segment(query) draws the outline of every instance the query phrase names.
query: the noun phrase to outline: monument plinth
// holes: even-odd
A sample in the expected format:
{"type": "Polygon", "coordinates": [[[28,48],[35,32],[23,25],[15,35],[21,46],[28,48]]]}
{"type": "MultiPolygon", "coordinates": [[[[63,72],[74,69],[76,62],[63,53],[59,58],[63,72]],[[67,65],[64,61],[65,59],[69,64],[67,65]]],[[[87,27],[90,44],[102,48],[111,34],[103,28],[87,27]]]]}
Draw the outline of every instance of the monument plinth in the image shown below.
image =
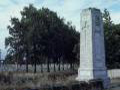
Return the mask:
{"type": "Polygon", "coordinates": [[[87,8],[89,9],[84,9],[81,14],[81,24],[80,41],[80,66],[78,70],[78,75],[77,80],[82,81],[88,81],[92,79],[102,79],[103,81],[104,87],[107,88],[109,87],[110,80],[108,76],[106,67],[105,62],[105,54],[104,37],[104,33],[103,26],[102,15],[99,9],[91,8],[87,8]]]}

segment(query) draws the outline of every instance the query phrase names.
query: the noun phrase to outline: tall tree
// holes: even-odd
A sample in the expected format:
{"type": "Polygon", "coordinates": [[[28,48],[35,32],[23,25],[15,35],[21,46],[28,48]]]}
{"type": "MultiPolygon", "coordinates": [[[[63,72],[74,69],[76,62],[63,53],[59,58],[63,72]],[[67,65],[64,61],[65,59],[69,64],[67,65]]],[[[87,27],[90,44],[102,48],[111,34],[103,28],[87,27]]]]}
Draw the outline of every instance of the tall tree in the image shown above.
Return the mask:
{"type": "MultiPolygon", "coordinates": [[[[25,62],[24,61],[23,58],[25,58],[26,68],[27,73],[28,71],[28,64],[33,64],[35,68],[34,67],[34,72],[35,74],[37,70],[36,69],[37,64],[44,63],[43,62],[47,64],[47,69],[48,73],[50,70],[50,66],[48,65],[52,62],[56,63],[57,61],[59,64],[59,70],[61,62],[65,62],[62,60],[66,60],[66,62],[68,62],[72,63],[76,61],[74,59],[75,55],[73,52],[74,47],[79,41],[79,34],[71,24],[66,24],[64,21],[64,19],[59,17],[56,12],[51,11],[47,8],[37,9],[32,5],[27,6],[29,7],[24,7],[23,11],[21,11],[22,18],[20,20],[17,18],[13,18],[11,21],[12,25],[8,28],[10,32],[11,36],[7,38],[6,39],[6,46],[10,46],[10,51],[12,52],[13,50],[14,54],[10,54],[13,55],[16,57],[22,57],[14,60],[25,62]],[[44,57],[44,61],[43,59],[44,57]],[[62,58],[64,59],[61,59],[62,58]]],[[[42,64],[41,65],[42,68],[42,64]]],[[[55,71],[55,68],[54,69],[55,71]]]]}
{"type": "Polygon", "coordinates": [[[120,24],[114,24],[111,19],[109,11],[106,9],[105,8],[103,15],[104,24],[105,36],[105,44],[106,48],[105,46],[106,50],[106,57],[107,67],[111,69],[112,68],[120,68],[120,63],[119,61],[120,57],[119,59],[120,55],[120,46],[119,48],[120,42],[119,44],[120,38],[120,24]]]}

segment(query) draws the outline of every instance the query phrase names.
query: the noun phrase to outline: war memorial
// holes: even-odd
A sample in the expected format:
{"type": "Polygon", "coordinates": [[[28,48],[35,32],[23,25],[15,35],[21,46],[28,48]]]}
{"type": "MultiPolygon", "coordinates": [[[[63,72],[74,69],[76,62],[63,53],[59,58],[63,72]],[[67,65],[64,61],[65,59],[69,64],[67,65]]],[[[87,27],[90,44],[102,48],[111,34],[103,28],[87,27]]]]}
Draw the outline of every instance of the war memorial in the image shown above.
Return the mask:
{"type": "Polygon", "coordinates": [[[92,79],[102,79],[103,81],[104,87],[107,88],[109,87],[110,81],[109,77],[108,76],[106,67],[105,62],[105,53],[104,38],[103,23],[102,19],[102,15],[99,9],[91,8],[87,8],[89,9],[84,9],[81,14],[81,26],[80,43],[80,67],[79,67],[77,80],[82,81],[88,81],[92,79]]]}

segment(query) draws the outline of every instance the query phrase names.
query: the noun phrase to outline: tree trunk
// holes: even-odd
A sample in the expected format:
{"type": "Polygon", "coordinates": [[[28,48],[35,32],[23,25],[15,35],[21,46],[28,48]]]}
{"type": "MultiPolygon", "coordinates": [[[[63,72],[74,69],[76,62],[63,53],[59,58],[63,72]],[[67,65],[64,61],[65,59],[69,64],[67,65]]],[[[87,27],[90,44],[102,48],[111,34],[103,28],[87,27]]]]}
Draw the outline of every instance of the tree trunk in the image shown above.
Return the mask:
{"type": "Polygon", "coordinates": [[[28,60],[26,60],[26,71],[28,74],[28,60]]]}
{"type": "Polygon", "coordinates": [[[47,58],[47,72],[50,72],[49,60],[47,58]]]}
{"type": "Polygon", "coordinates": [[[28,74],[28,66],[29,54],[27,49],[26,51],[27,55],[26,56],[26,71],[28,74]]]}
{"type": "Polygon", "coordinates": [[[43,73],[43,64],[41,62],[41,73],[43,73]]]}
{"type": "Polygon", "coordinates": [[[55,60],[53,64],[54,64],[54,73],[56,71],[55,62],[55,60]]]}
{"type": "Polygon", "coordinates": [[[72,63],[70,63],[70,68],[72,71],[72,63]]]}
{"type": "Polygon", "coordinates": [[[72,65],[73,71],[75,69],[74,66],[74,62],[72,65]]]}
{"type": "Polygon", "coordinates": [[[36,63],[36,59],[35,58],[34,69],[34,73],[36,73],[36,65],[37,67],[36,63]]]}
{"type": "Polygon", "coordinates": [[[63,71],[64,69],[64,63],[63,61],[62,65],[63,71]]]}
{"type": "Polygon", "coordinates": [[[58,69],[60,72],[60,59],[58,59],[58,66],[59,64],[58,69]]]}

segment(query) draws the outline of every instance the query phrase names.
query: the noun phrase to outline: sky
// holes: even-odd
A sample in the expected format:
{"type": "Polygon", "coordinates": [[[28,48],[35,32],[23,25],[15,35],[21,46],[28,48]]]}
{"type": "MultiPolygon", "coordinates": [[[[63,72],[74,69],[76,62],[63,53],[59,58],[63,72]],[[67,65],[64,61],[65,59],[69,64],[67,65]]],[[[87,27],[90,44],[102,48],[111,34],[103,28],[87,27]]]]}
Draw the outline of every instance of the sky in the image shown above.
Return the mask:
{"type": "Polygon", "coordinates": [[[2,49],[2,58],[4,58],[6,54],[5,44],[4,46],[5,37],[8,37],[9,35],[9,33],[7,29],[7,26],[10,25],[10,18],[12,17],[16,17],[20,18],[21,17],[20,12],[24,7],[25,6],[29,6],[27,5],[32,4],[37,8],[46,7],[53,11],[57,12],[57,13],[60,17],[64,17],[66,21],[71,21],[74,26],[76,27],[76,30],[80,31],[80,14],[81,10],[86,8],[93,7],[100,9],[103,13],[103,11],[106,7],[110,13],[112,19],[114,23],[120,23],[120,0],[0,0],[0,49],[2,49]]]}

